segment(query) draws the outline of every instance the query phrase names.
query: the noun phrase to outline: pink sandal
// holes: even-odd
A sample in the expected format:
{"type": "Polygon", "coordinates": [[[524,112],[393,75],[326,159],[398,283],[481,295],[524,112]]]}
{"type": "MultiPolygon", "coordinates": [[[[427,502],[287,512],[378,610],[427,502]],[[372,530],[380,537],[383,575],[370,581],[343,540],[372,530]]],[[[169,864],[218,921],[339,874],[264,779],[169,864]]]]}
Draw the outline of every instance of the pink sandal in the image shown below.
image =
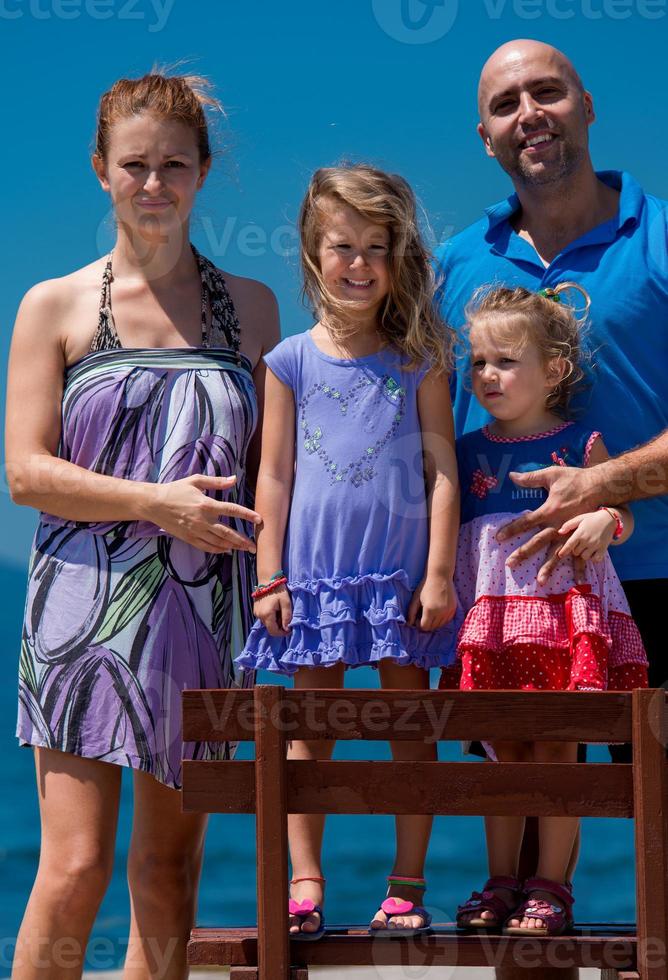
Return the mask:
{"type": "Polygon", "coordinates": [[[515,892],[519,898],[523,891],[522,884],[518,878],[510,876],[494,876],[487,881],[482,892],[473,892],[471,898],[457,909],[456,924],[460,930],[481,931],[500,931],[507,920],[512,907],[497,894],[495,889],[505,889],[515,892]],[[491,912],[495,917],[494,921],[480,917],[484,911],[491,912]],[[464,917],[472,914],[476,916],[464,921],[464,917]]]}
{"type": "Polygon", "coordinates": [[[544,925],[538,928],[524,928],[520,926],[506,926],[503,930],[504,935],[525,936],[557,936],[572,928],[574,923],[572,908],[574,900],[568,885],[541,878],[529,878],[524,885],[524,892],[527,898],[507,919],[521,919],[525,917],[539,919],[544,925]],[[543,899],[530,898],[529,893],[538,890],[550,892],[562,903],[558,905],[543,899]]]}
{"type": "MultiPolygon", "coordinates": [[[[320,939],[326,932],[323,908],[308,898],[299,902],[293,899],[289,899],[289,914],[295,916],[299,919],[299,932],[289,934],[290,940],[299,941],[314,941],[320,939]],[[302,926],[305,919],[313,913],[318,914],[320,918],[318,928],[312,931],[303,931],[302,926]]],[[[303,881],[317,881],[324,884],[325,878],[313,876],[291,879],[290,885],[303,881]]]]}

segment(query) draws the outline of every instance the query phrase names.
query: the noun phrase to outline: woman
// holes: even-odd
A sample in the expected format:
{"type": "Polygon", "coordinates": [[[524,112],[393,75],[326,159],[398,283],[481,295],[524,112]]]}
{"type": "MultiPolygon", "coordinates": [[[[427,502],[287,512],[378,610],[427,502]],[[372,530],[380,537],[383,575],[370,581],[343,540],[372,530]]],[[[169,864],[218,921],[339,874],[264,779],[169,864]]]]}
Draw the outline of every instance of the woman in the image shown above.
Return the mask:
{"type": "Polygon", "coordinates": [[[7,461],[12,499],[41,511],[31,563],[21,657],[18,738],[34,746],[42,826],[40,866],[19,935],[13,975],[19,980],[80,977],[86,942],[112,870],[122,764],[133,768],[135,809],[128,867],[132,922],[124,977],[186,977],[185,943],[194,918],[206,819],[180,812],[180,756],[202,759],[231,751],[225,746],[180,742],[180,692],[187,687],[225,687],[234,681],[232,657],[249,624],[252,528],[261,518],[246,506],[245,465],[255,468],[256,390],[262,391],[262,356],[280,337],[274,296],[263,284],[223,274],[189,244],[190,211],[212,163],[204,106],[216,105],[201,79],[153,74],[137,80],[119,80],[101,99],[93,167],[114,208],[118,232],[113,253],[67,276],[36,285],[22,301],[13,337],[8,380],[7,461]]]}

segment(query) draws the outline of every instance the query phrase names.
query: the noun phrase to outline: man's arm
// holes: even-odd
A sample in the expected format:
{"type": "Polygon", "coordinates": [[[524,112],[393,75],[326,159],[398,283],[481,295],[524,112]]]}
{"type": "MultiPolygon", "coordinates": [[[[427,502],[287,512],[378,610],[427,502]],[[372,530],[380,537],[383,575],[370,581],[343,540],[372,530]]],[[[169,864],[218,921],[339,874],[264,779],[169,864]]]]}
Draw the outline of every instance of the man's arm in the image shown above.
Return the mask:
{"type": "MultiPolygon", "coordinates": [[[[534,511],[523,515],[499,531],[497,538],[501,541],[530,529],[541,528],[558,528],[573,517],[594,510],[600,505],[611,505],[668,494],[668,428],[662,433],[643,445],[598,465],[585,469],[557,466],[526,473],[509,474],[514,482],[520,486],[529,488],[542,487],[549,491],[548,498],[543,505],[534,511]]],[[[539,543],[535,537],[520,549],[522,554],[514,553],[521,561],[546,543],[543,538],[539,543]]]]}
{"type": "Polygon", "coordinates": [[[668,494],[668,429],[649,442],[595,467],[590,471],[595,477],[596,491],[600,497],[599,503],[620,504],[633,500],[644,499],[668,494]]]}

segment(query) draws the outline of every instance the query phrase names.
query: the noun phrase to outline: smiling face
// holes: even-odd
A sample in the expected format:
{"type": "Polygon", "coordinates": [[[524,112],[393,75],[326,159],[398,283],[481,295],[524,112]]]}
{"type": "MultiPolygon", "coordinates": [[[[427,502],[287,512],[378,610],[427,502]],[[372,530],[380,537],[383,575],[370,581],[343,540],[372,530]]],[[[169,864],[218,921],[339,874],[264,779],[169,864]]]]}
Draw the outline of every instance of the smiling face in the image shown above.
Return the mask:
{"type": "Polygon", "coordinates": [[[588,141],[588,128],[595,118],[590,94],[585,92],[572,64],[556,49],[539,42],[518,41],[505,44],[493,54],[483,69],[479,90],[480,123],[478,129],[488,155],[495,158],[513,180],[520,183],[538,185],[558,181],[575,173],[581,164],[589,160],[588,141]]]}
{"type": "Polygon", "coordinates": [[[546,407],[547,398],[561,378],[563,372],[556,360],[546,363],[537,345],[531,342],[527,334],[527,325],[520,319],[484,317],[471,323],[470,330],[472,388],[477,400],[491,415],[509,428],[514,427],[533,429],[551,421],[551,414],[546,407]]]}
{"type": "Polygon", "coordinates": [[[113,125],[105,158],[94,156],[93,164],[103,189],[110,193],[117,220],[131,230],[139,232],[143,238],[162,240],[171,227],[181,227],[188,222],[197,190],[203,185],[211,160],[200,162],[196,135],[193,129],[175,120],[158,118],[148,112],[117,120],[113,125]]]}
{"type": "Polygon", "coordinates": [[[349,206],[331,203],[324,206],[321,221],[321,236],[318,251],[320,270],[325,286],[335,299],[355,304],[355,308],[363,315],[376,314],[390,291],[389,257],[390,245],[390,234],[387,227],[373,223],[349,206]]]}

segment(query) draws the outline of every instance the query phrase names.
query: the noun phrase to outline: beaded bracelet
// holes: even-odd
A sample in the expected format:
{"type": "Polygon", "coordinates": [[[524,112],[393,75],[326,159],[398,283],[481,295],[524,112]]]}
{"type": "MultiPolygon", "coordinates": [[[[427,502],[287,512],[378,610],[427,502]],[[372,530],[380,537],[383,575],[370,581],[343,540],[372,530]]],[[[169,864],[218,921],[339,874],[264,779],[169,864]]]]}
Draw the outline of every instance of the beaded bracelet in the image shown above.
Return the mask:
{"type": "Polygon", "coordinates": [[[287,583],[287,578],[283,570],[279,569],[271,578],[268,583],[264,584],[259,583],[256,589],[251,594],[251,598],[254,599],[260,598],[274,591],[279,587],[287,583]]]}
{"type": "Polygon", "coordinates": [[[387,878],[388,883],[392,884],[409,886],[422,891],[426,890],[426,882],[424,878],[417,878],[398,875],[388,875],[387,878]]]}
{"type": "Polygon", "coordinates": [[[622,520],[618,513],[614,511],[610,508],[604,505],[598,507],[598,511],[602,510],[606,511],[615,522],[616,526],[613,536],[613,540],[618,540],[622,535],[624,531],[624,525],[622,520]]]}

